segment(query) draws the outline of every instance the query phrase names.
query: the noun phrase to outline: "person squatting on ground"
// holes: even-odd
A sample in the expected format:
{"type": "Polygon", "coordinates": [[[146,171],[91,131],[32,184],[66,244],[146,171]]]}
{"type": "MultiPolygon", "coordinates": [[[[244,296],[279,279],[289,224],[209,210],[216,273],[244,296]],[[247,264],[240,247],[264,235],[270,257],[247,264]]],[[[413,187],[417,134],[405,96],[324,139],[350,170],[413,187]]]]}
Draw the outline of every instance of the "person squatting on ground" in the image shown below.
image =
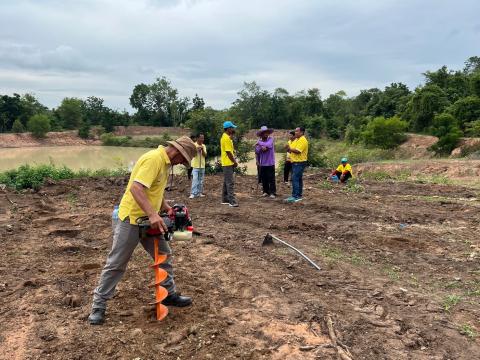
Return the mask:
{"type": "Polygon", "coordinates": [[[220,140],[221,150],[221,163],[224,176],[223,190],[222,193],[222,204],[227,204],[231,207],[238,207],[238,203],[235,196],[234,189],[234,170],[238,165],[238,164],[234,156],[234,147],[232,137],[234,135],[236,126],[230,121],[225,121],[223,124],[224,132],[220,140]]]}
{"type": "Polygon", "coordinates": [[[283,171],[284,179],[284,183],[288,185],[289,185],[289,176],[291,172],[292,168],[291,157],[290,152],[288,152],[288,149],[291,145],[295,138],[295,131],[290,131],[288,136],[288,140],[286,146],[285,144],[285,149],[287,150],[285,163],[284,164],[284,173],[283,171]]]}
{"type": "Polygon", "coordinates": [[[257,133],[259,139],[255,145],[255,152],[257,163],[260,168],[260,176],[262,184],[264,197],[269,196],[272,198],[276,197],[275,168],[275,159],[274,138],[270,136],[273,132],[273,129],[267,128],[267,126],[262,126],[257,133]]]}
{"type": "Polygon", "coordinates": [[[284,200],[290,202],[297,202],[302,200],[303,192],[303,175],[305,168],[307,164],[308,154],[308,142],[305,136],[305,130],[302,126],[295,129],[295,138],[291,145],[289,146],[287,150],[290,154],[292,165],[292,196],[284,200]]]}
{"type": "Polygon", "coordinates": [[[336,182],[340,181],[341,183],[345,183],[349,180],[348,179],[353,177],[352,168],[350,164],[348,163],[348,159],[345,157],[341,159],[341,163],[332,173],[330,177],[330,179],[336,182]]]}
{"type": "MultiPolygon", "coordinates": [[[[118,216],[119,220],[114,230],[112,248],[108,256],[97,286],[94,291],[92,309],[88,322],[93,325],[99,325],[104,322],[106,306],[106,302],[113,297],[117,285],[124,274],[132,254],[139,242],[150,255],[154,259],[154,242],[150,239],[139,239],[139,228],[136,222],[138,218],[147,215],[152,228],[157,229],[163,233],[168,229],[159,214],[160,210],[168,212],[172,211],[164,198],[164,192],[167,182],[170,167],[177,164],[182,164],[189,166],[191,160],[196,154],[196,147],[189,137],[183,136],[174,141],[168,141],[169,145],[165,147],[161,146],[142,155],[134,166],[125,192],[120,203],[118,216]]],[[[161,285],[168,290],[168,297],[163,301],[164,305],[181,307],[190,305],[192,301],[190,297],[182,296],[177,293],[173,275],[172,258],[172,252],[168,243],[162,236],[159,245],[159,251],[168,255],[167,261],[159,266],[168,272],[168,277],[161,285]]]]}
{"type": "Polygon", "coordinates": [[[204,197],[203,190],[205,171],[206,158],[207,152],[206,147],[204,143],[204,134],[199,134],[195,143],[197,151],[195,157],[191,160],[192,176],[192,182],[190,199],[198,197],[204,197]]]}

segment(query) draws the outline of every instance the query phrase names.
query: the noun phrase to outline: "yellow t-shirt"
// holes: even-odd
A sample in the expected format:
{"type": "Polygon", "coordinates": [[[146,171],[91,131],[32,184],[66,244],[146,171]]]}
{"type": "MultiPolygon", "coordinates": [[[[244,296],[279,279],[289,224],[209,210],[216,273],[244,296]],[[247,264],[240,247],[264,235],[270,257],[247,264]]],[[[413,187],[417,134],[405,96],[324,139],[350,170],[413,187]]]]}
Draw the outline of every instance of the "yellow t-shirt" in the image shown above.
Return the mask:
{"type": "Polygon", "coordinates": [[[336,171],[343,173],[348,171],[353,176],[352,168],[350,164],[348,162],[344,167],[343,164],[341,164],[337,167],[336,171]]]}
{"type": "Polygon", "coordinates": [[[290,153],[291,161],[292,162],[306,162],[308,158],[308,142],[305,136],[301,136],[301,137],[294,140],[291,145],[291,148],[295,149],[301,152],[302,153],[298,154],[292,152],[290,153]]]}
{"type": "Polygon", "coordinates": [[[221,138],[220,144],[221,146],[221,165],[224,166],[231,166],[234,164],[227,155],[227,151],[231,152],[233,156],[234,152],[234,147],[233,142],[231,138],[228,134],[224,132],[221,138]]]}
{"type": "MultiPolygon", "coordinates": [[[[288,152],[287,151],[286,160],[287,161],[291,161],[291,156],[290,154],[292,153],[288,152]]],[[[291,146],[293,141],[292,140],[288,140],[287,142],[289,146],[291,146]]]]}
{"type": "MultiPolygon", "coordinates": [[[[191,163],[191,167],[194,168],[205,168],[205,157],[203,154],[203,153],[197,151],[196,156],[192,159],[191,163]]],[[[204,151],[206,155],[206,148],[205,144],[202,144],[203,151],[204,151]]],[[[195,142],[195,146],[197,147],[200,146],[197,142],[195,142]]]]}
{"type": "Polygon", "coordinates": [[[163,146],[159,146],[157,149],[149,151],[141,156],[136,163],[133,169],[125,192],[122,198],[119,208],[119,218],[123,221],[128,215],[130,224],[135,224],[138,218],[146,215],[132,196],[130,189],[134,181],[146,186],[145,192],[149,202],[157,213],[160,209],[162,204],[164,191],[167,183],[170,166],[170,161],[163,146]]]}

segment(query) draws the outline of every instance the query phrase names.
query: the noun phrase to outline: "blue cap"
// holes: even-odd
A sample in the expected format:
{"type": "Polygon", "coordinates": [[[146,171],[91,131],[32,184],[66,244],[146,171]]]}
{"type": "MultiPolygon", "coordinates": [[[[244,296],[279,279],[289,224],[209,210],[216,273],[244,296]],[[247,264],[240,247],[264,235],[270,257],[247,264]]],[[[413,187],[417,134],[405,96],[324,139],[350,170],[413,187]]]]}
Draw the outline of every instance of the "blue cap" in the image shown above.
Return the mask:
{"type": "Polygon", "coordinates": [[[226,121],[223,123],[223,127],[224,129],[233,128],[237,128],[236,124],[235,126],[231,121],[226,121]]]}
{"type": "Polygon", "coordinates": [[[341,160],[342,164],[344,162],[348,162],[348,159],[345,157],[344,156],[341,160]]]}

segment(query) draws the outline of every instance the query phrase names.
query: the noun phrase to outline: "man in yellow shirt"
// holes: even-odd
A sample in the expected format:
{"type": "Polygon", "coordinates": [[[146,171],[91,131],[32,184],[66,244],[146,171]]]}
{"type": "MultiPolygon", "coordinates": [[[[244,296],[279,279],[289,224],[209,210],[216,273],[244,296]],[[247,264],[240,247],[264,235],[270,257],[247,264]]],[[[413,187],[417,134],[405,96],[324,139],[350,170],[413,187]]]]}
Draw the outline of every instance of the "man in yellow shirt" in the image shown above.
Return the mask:
{"type": "MultiPolygon", "coordinates": [[[[165,201],[163,196],[171,166],[178,164],[184,164],[189,166],[191,159],[196,155],[196,146],[189,137],[183,136],[174,141],[169,141],[167,147],[160,146],[156,149],[146,153],[139,158],[132,171],[128,185],[121,201],[118,214],[119,220],[115,227],[112,247],[100,277],[98,285],[94,291],[92,311],[88,319],[91,325],[101,325],[104,321],[107,300],[112,299],[116,286],[122,277],[132,254],[139,242],[150,255],[154,258],[154,242],[150,239],[139,239],[139,228],[136,222],[139,217],[148,216],[152,228],[157,229],[163,233],[168,229],[159,214],[160,210],[170,212],[171,208],[165,201]]],[[[162,237],[159,246],[159,251],[168,254],[167,261],[160,266],[168,272],[168,277],[162,284],[168,291],[169,295],[162,303],[168,306],[187,306],[191,304],[191,298],[179,295],[176,291],[174,280],[170,246],[162,237]]]]}
{"type": "Polygon", "coordinates": [[[234,170],[238,165],[238,164],[234,156],[234,147],[232,137],[234,134],[236,126],[230,121],[225,121],[223,124],[224,132],[222,135],[220,142],[221,148],[221,164],[224,175],[224,179],[222,195],[222,204],[228,205],[231,207],[238,207],[238,203],[235,196],[234,189],[234,170]]]}
{"type": "Polygon", "coordinates": [[[308,156],[308,141],[305,136],[305,130],[302,126],[295,129],[295,138],[291,145],[289,145],[287,150],[290,154],[290,159],[292,163],[292,196],[284,200],[290,202],[298,202],[302,200],[303,190],[303,173],[305,168],[307,164],[308,156]]]}
{"type": "Polygon", "coordinates": [[[291,157],[290,152],[288,152],[289,147],[291,146],[295,138],[295,131],[290,131],[287,143],[285,147],[287,151],[286,158],[284,166],[284,182],[288,187],[289,185],[289,179],[290,173],[292,169],[291,157]]]}
{"type": "Polygon", "coordinates": [[[197,150],[195,157],[191,160],[192,173],[192,177],[191,194],[189,198],[192,199],[198,197],[204,197],[203,190],[203,186],[205,171],[206,158],[207,152],[206,147],[204,143],[204,134],[200,134],[196,137],[197,141],[195,143],[197,150]]]}
{"type": "Polygon", "coordinates": [[[348,179],[353,177],[352,166],[348,163],[348,159],[344,156],[341,160],[341,164],[332,172],[331,177],[333,180],[336,175],[336,177],[338,183],[338,179],[341,183],[345,183],[349,180],[348,179]]]}

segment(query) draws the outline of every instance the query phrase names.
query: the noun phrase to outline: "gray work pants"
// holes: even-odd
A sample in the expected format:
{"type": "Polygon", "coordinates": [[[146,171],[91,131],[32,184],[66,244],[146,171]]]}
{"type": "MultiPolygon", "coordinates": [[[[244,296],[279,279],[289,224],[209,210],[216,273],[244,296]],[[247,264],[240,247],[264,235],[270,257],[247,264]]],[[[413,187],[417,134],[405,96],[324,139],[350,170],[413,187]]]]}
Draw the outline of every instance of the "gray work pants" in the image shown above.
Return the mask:
{"type": "Polygon", "coordinates": [[[222,202],[231,204],[236,203],[236,200],[234,192],[234,167],[232,166],[223,166],[222,168],[224,175],[224,179],[222,197],[222,202]]]}
{"type": "MultiPolygon", "coordinates": [[[[135,249],[139,242],[150,255],[154,259],[154,243],[153,238],[144,239],[140,239],[138,226],[132,225],[127,221],[118,221],[114,231],[112,248],[109,254],[105,265],[102,271],[98,285],[94,292],[92,308],[106,309],[106,301],[112,298],[116,287],[125,272],[128,263],[135,249]]],[[[172,257],[171,249],[167,241],[161,238],[159,242],[159,252],[168,254],[167,260],[159,266],[166,271],[168,275],[162,286],[166,288],[169,294],[176,292],[173,274],[172,257]]]]}

